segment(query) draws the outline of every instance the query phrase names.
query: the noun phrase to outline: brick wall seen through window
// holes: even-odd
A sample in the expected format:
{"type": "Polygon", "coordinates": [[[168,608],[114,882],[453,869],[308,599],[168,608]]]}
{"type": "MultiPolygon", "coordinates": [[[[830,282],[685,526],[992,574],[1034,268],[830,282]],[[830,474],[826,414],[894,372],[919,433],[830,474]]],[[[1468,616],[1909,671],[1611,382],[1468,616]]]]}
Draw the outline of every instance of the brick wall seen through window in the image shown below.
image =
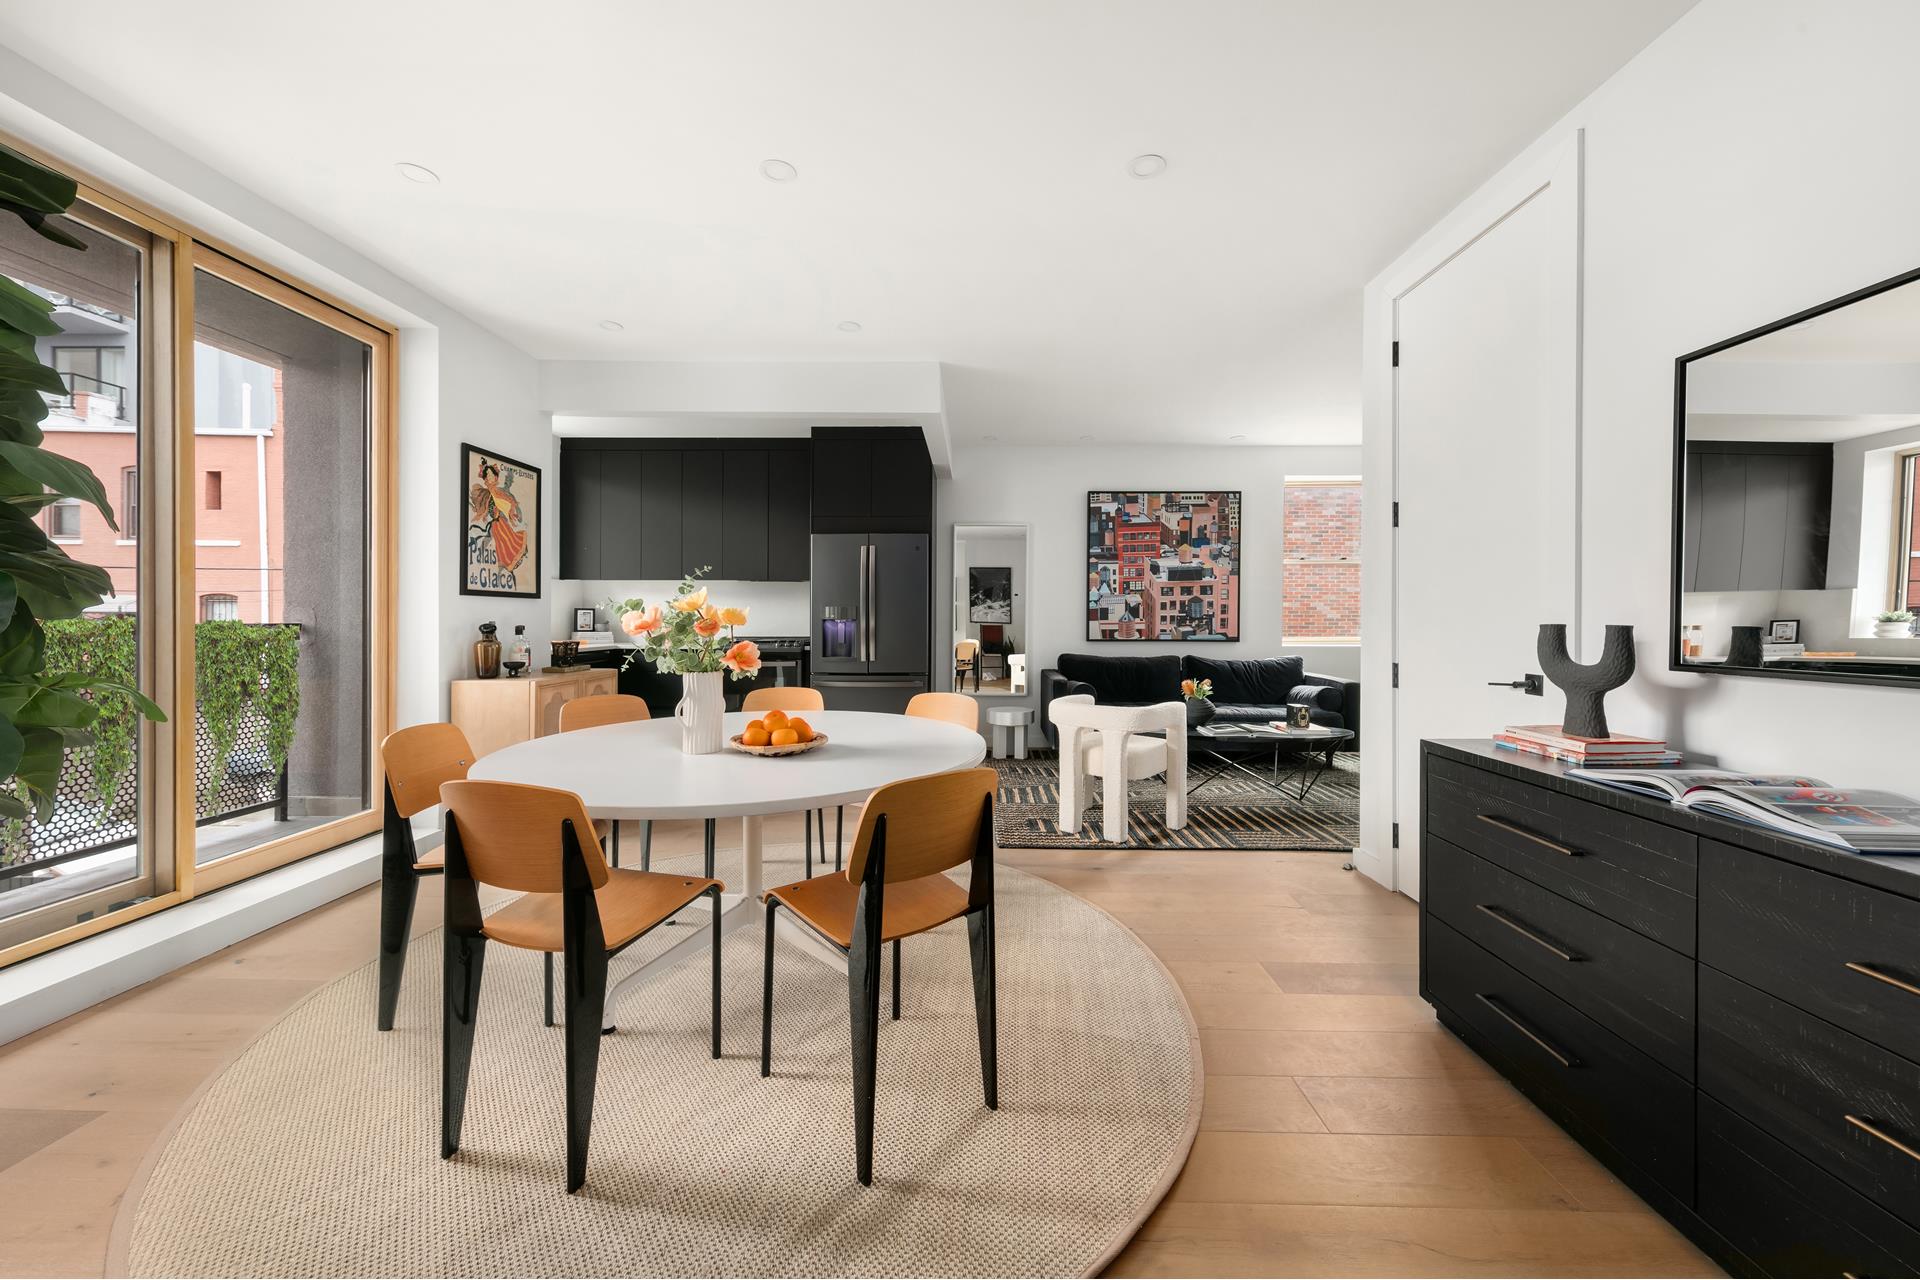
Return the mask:
{"type": "Polygon", "coordinates": [[[1286,481],[1283,517],[1283,633],[1285,641],[1353,641],[1359,639],[1360,589],[1361,488],[1357,478],[1301,478],[1286,481]]]}

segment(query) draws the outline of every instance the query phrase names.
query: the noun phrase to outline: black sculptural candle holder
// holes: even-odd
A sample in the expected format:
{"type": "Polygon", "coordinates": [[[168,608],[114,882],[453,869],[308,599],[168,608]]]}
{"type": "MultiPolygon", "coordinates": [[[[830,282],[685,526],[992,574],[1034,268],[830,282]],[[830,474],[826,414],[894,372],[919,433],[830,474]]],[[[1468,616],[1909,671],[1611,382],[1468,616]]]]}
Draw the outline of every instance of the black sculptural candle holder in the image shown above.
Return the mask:
{"type": "Polygon", "coordinates": [[[1632,625],[1608,625],[1605,629],[1604,649],[1598,663],[1578,664],[1569,657],[1565,624],[1541,624],[1536,651],[1546,677],[1564,692],[1567,701],[1561,731],[1574,737],[1601,738],[1610,737],[1603,704],[1604,694],[1627,683],[1636,668],[1632,625]]]}

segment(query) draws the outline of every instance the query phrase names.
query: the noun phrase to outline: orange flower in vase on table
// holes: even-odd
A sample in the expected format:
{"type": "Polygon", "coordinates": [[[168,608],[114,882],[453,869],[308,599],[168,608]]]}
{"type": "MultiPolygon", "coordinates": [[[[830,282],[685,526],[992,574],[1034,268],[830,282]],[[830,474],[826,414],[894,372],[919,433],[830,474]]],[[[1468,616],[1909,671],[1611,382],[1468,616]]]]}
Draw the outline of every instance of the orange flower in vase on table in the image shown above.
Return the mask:
{"type": "Polygon", "coordinates": [[[701,587],[673,601],[671,606],[676,610],[683,613],[701,613],[706,606],[708,595],[707,588],[701,587]]]}
{"type": "Polygon", "coordinates": [[[723,607],[719,611],[719,619],[722,624],[728,627],[737,627],[746,625],[748,620],[748,610],[743,608],[723,607]]]}
{"type": "Polygon", "coordinates": [[[740,676],[748,676],[758,672],[761,666],[761,656],[757,644],[749,640],[740,640],[729,647],[722,659],[723,666],[740,676]]]}
{"type": "Polygon", "coordinates": [[[715,607],[710,605],[702,609],[698,618],[693,625],[694,631],[700,636],[710,638],[717,635],[722,628],[721,611],[715,607]]]}
{"type": "Polygon", "coordinates": [[[659,630],[663,622],[663,615],[660,606],[656,604],[641,610],[628,611],[621,617],[621,626],[624,633],[631,637],[647,636],[659,630]]]}

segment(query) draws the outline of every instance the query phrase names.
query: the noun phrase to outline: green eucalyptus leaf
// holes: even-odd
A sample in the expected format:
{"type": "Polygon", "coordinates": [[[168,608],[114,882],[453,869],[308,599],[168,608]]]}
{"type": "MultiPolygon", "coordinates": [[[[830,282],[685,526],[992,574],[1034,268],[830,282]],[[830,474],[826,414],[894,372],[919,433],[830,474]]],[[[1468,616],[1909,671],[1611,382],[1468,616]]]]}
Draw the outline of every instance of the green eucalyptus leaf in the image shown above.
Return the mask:
{"type": "Polygon", "coordinates": [[[23,206],[43,214],[63,214],[77,200],[78,188],[76,181],[0,143],[0,200],[23,206]]]}
{"type": "Polygon", "coordinates": [[[60,324],[52,318],[53,302],[5,276],[0,274],[0,325],[37,337],[51,337],[62,332],[60,324]]]}
{"type": "Polygon", "coordinates": [[[111,529],[119,531],[104,487],[98,478],[83,464],[34,446],[8,441],[0,441],[0,462],[57,494],[90,503],[102,513],[111,529]]]}

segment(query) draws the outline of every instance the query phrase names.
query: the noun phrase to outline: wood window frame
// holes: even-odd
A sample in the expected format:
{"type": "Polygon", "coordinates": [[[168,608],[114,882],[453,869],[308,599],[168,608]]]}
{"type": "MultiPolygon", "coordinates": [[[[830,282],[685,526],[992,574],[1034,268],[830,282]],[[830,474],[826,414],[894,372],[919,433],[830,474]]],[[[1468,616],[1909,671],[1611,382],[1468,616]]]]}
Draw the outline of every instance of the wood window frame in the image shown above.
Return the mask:
{"type": "Polygon", "coordinates": [[[142,722],[139,840],[153,849],[151,894],[116,910],[0,948],[0,969],[191,900],[196,896],[378,832],[382,823],[378,800],[385,787],[377,745],[394,726],[397,610],[398,327],[144,201],[99,182],[59,156],[0,131],[0,142],[77,180],[75,217],[85,223],[92,210],[137,229],[150,238],[143,264],[140,367],[151,374],[142,389],[144,422],[137,465],[139,527],[125,532],[141,546],[138,576],[141,610],[140,682],[170,714],[166,723],[142,722]],[[197,867],[194,717],[175,710],[194,707],[194,628],[198,620],[194,539],[197,517],[194,420],[194,272],[201,269],[369,345],[368,386],[368,809],[197,867]]]}

